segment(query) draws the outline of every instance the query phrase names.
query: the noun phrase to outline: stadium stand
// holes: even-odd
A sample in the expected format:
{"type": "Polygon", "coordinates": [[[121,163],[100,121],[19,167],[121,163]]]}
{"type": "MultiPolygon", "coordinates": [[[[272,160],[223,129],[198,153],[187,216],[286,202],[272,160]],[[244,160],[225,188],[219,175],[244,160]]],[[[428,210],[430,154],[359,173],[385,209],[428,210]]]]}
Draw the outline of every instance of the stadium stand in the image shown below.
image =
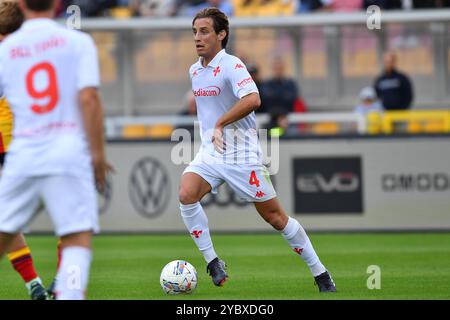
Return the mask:
{"type": "MultiPolygon", "coordinates": [[[[379,30],[367,30],[365,13],[331,13],[291,14],[276,19],[262,14],[255,19],[240,13],[235,4],[243,5],[244,1],[234,0],[236,16],[233,20],[233,35],[227,50],[246,59],[248,63],[257,63],[262,81],[268,79],[271,73],[270,66],[274,57],[281,55],[286,63],[286,74],[296,80],[307,108],[306,116],[320,114],[321,118],[311,123],[309,118],[288,117],[291,124],[298,124],[299,134],[380,134],[401,132],[410,134],[445,133],[449,131],[440,119],[430,119],[427,112],[449,108],[450,56],[449,41],[450,23],[450,11],[445,10],[389,11],[383,12],[383,28],[379,30]],[[416,95],[412,112],[424,110],[403,121],[404,125],[383,125],[390,117],[386,112],[378,121],[371,118],[356,121],[350,113],[357,102],[358,93],[363,87],[372,85],[373,78],[380,72],[382,53],[387,49],[394,49],[400,57],[398,69],[411,75],[416,95]],[[336,113],[351,119],[346,122],[336,121],[336,113]]],[[[106,114],[110,120],[110,127],[115,136],[134,137],[168,137],[168,128],[153,128],[149,133],[149,126],[157,122],[177,127],[181,116],[176,116],[181,110],[185,93],[189,88],[189,80],[186,69],[198,59],[192,47],[192,37],[190,29],[191,17],[161,18],[129,18],[129,7],[107,10],[119,19],[104,20],[88,19],[83,20],[83,29],[93,34],[99,50],[103,82],[102,93],[105,98],[106,114]],[[169,117],[174,116],[173,122],[158,120],[160,116],[169,117]],[[123,128],[121,117],[126,117],[129,128],[123,128]],[[145,129],[139,128],[140,123],[146,125],[145,129]],[[151,124],[145,123],[149,118],[153,119],[151,124]]]]}

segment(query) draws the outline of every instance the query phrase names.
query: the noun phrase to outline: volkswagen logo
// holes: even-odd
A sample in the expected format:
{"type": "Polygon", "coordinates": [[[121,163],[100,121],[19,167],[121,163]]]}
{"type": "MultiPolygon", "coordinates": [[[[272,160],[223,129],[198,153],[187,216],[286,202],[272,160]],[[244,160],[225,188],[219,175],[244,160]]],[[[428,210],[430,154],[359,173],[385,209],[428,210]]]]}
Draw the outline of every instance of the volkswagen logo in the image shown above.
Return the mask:
{"type": "Polygon", "coordinates": [[[132,168],[129,183],[129,194],[131,202],[138,213],[145,217],[153,218],[163,213],[167,206],[170,198],[170,180],[166,170],[159,161],[153,158],[147,157],[138,161],[132,168]]]}

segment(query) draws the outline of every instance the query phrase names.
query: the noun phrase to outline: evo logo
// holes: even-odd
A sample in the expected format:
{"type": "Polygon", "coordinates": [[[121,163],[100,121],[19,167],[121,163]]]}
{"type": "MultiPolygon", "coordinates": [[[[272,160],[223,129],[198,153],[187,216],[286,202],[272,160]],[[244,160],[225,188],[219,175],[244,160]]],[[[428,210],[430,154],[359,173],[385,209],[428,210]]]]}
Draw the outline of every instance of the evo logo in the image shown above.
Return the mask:
{"type": "Polygon", "coordinates": [[[294,195],[294,204],[295,212],[299,214],[312,214],[321,213],[326,214],[343,213],[347,214],[352,213],[363,213],[363,181],[361,159],[360,157],[319,157],[315,158],[297,158],[293,159],[293,169],[294,177],[293,181],[294,195]]]}
{"type": "Polygon", "coordinates": [[[320,173],[300,175],[297,179],[297,188],[302,192],[316,193],[319,192],[329,193],[334,192],[356,192],[360,185],[359,177],[351,172],[337,172],[332,175],[330,179],[327,179],[324,175],[320,173]]]}

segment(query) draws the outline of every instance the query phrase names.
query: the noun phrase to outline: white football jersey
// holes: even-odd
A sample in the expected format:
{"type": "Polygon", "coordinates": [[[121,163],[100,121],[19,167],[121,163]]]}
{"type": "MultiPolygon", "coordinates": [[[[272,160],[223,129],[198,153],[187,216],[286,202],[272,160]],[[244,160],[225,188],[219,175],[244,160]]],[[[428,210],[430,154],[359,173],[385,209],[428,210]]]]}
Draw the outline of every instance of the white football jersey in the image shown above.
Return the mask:
{"type": "Polygon", "coordinates": [[[66,28],[49,19],[33,19],[25,22],[20,29],[8,37],[0,46],[0,91],[6,96],[14,116],[13,140],[6,159],[4,175],[27,176],[62,174],[82,176],[92,176],[91,158],[83,126],[82,116],[78,100],[78,94],[81,89],[88,87],[99,87],[99,67],[96,47],[91,37],[84,33],[66,28]]]}
{"type": "Polygon", "coordinates": [[[226,152],[222,155],[215,150],[211,139],[216,122],[222,115],[228,111],[242,98],[251,93],[258,93],[257,87],[243,62],[237,57],[227,54],[223,48],[206,67],[202,67],[202,57],[196,63],[191,66],[189,71],[192,82],[192,88],[196,102],[202,144],[200,150],[220,159],[219,163],[260,163],[260,149],[256,129],[256,118],[254,112],[239,120],[225,127],[224,138],[226,145],[226,152]]]}

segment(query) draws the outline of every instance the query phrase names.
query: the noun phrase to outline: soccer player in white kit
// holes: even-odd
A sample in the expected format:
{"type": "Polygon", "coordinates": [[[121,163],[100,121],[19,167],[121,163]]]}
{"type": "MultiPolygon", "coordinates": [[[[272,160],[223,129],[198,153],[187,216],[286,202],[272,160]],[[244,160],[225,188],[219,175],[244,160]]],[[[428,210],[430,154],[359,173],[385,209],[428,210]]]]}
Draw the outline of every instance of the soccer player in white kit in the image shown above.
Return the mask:
{"type": "Polygon", "coordinates": [[[86,34],[64,28],[52,20],[58,0],[21,0],[20,5],[25,15],[26,21],[19,30],[9,36],[0,46],[0,95],[4,94],[10,104],[14,117],[13,140],[8,153],[0,182],[0,258],[6,253],[15,236],[23,230],[33,218],[40,200],[44,201],[53,222],[56,234],[61,238],[62,252],[61,263],[57,277],[56,294],[57,299],[84,299],[88,281],[91,261],[91,233],[99,231],[95,181],[100,189],[104,187],[106,171],[111,167],[105,162],[103,131],[103,110],[97,89],[100,85],[97,52],[92,38],[86,34]]]}
{"type": "Polygon", "coordinates": [[[200,203],[203,196],[210,192],[214,192],[225,181],[242,198],[254,204],[257,211],[264,219],[283,235],[293,249],[307,264],[321,292],[333,292],[337,290],[329,273],[320,261],[306,233],[298,221],[286,215],[278,201],[267,170],[262,163],[258,139],[256,133],[256,122],[254,110],[260,106],[260,99],[257,87],[241,60],[225,52],[229,34],[229,24],[226,15],[216,8],[209,8],[201,11],[194,17],[192,27],[196,48],[199,59],[189,70],[196,102],[202,143],[198,154],[185,170],[181,178],[179,195],[181,215],[192,238],[203,255],[207,264],[207,270],[216,286],[222,286],[228,277],[225,262],[219,258],[214,249],[209,230],[207,217],[200,203]]]}

